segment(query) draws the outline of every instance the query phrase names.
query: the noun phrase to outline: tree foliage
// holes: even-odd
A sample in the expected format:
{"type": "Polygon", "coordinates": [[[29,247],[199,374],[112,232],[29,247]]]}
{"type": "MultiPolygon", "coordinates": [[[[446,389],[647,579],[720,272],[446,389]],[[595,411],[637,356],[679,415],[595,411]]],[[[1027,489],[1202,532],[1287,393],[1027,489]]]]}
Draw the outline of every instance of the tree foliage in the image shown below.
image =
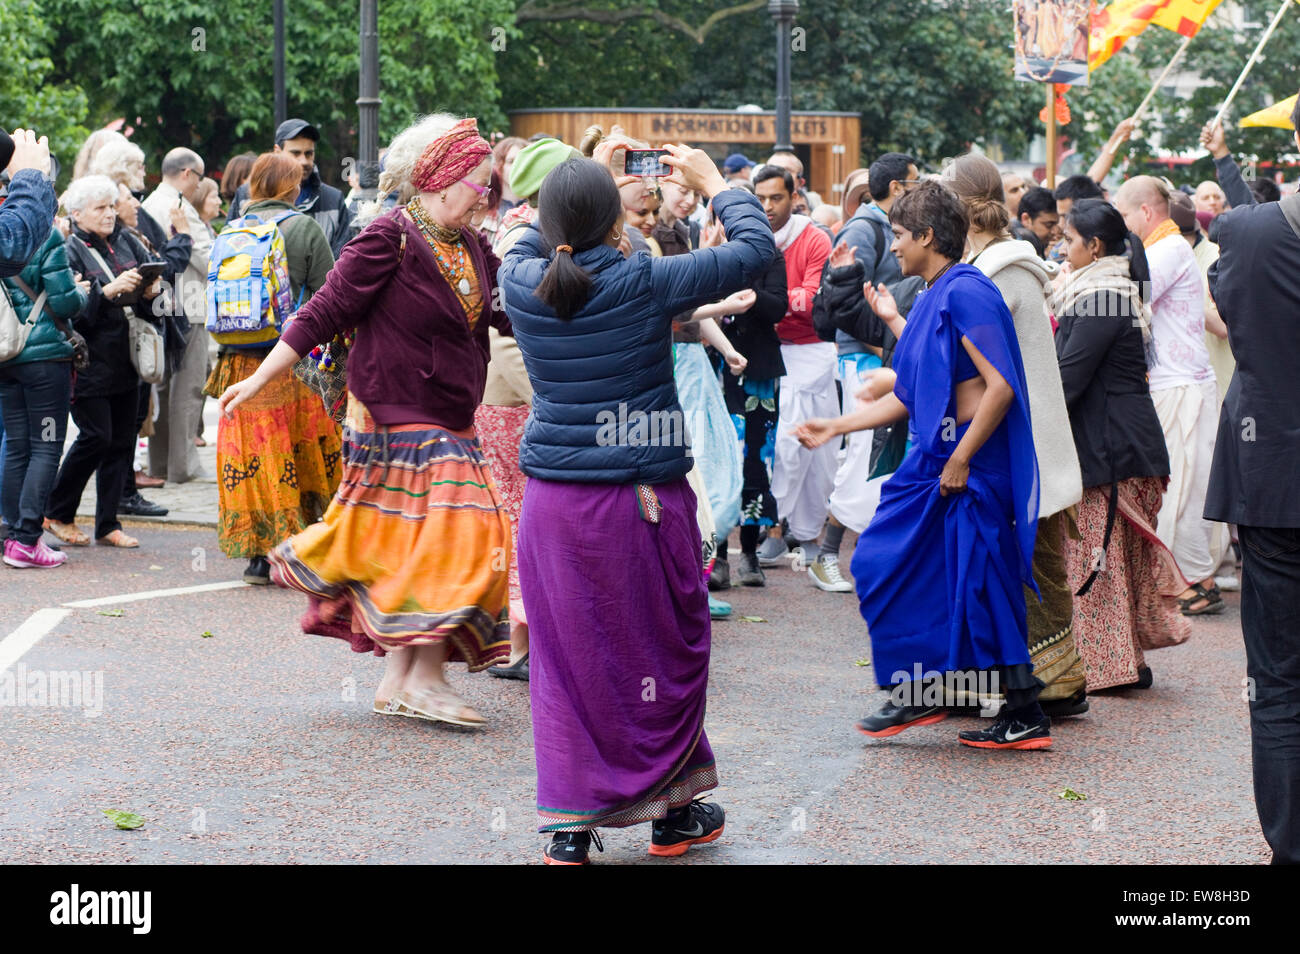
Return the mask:
{"type": "MultiPolygon", "coordinates": [[[[152,156],[178,144],[194,147],[216,167],[241,149],[264,150],[272,145],[274,119],[272,5],[264,0],[227,0],[222,4],[182,0],[41,0],[39,5],[57,33],[55,64],[59,74],[80,81],[89,93],[92,126],[122,116],[136,129],[132,137],[152,156]]],[[[380,137],[383,142],[420,114],[442,110],[480,117],[488,125],[502,125],[491,28],[513,32],[511,0],[409,0],[379,4],[381,77],[380,137]]],[[[321,169],[327,178],[337,181],[341,160],[355,151],[359,57],[358,5],[327,0],[286,0],[286,88],[290,115],[305,117],[322,128],[321,169]]]]}
{"type": "MultiPolygon", "coordinates": [[[[775,28],[763,2],[740,0],[411,0],[380,3],[380,139],[387,140],[420,114],[441,110],[478,117],[484,130],[506,130],[508,109],[587,106],[733,109],[749,102],[770,108],[774,101],[775,28]]],[[[151,158],[181,143],[197,149],[216,168],[237,151],[270,147],[273,122],[271,3],[266,0],[231,0],[217,5],[197,0],[0,0],[0,36],[6,36],[7,68],[0,85],[0,112],[6,125],[33,124],[49,137],[66,166],[87,129],[122,117],[151,158]]],[[[791,61],[794,109],[860,112],[864,159],[892,149],[908,150],[932,166],[974,144],[1000,143],[1008,155],[1020,152],[1039,132],[1045,89],[1012,79],[1012,17],[1006,0],[805,0],[800,9],[791,61]]],[[[341,160],[356,150],[359,4],[335,0],[286,0],[289,114],[307,118],[322,128],[321,169],[337,182],[341,160]]],[[[1138,161],[1153,152],[1153,133],[1164,148],[1190,147],[1246,59],[1278,0],[1240,0],[1255,27],[1238,30],[1221,7],[1192,45],[1185,65],[1208,83],[1185,101],[1161,95],[1129,153],[1138,161]]],[[[1118,121],[1132,111],[1180,38],[1153,27],[1094,74],[1092,87],[1069,92],[1074,121],[1063,129],[1085,167],[1118,121]]],[[[1285,22],[1239,97],[1238,117],[1300,88],[1300,14],[1299,10],[1285,22]]],[[[1288,147],[1277,131],[1234,131],[1229,136],[1235,148],[1267,158],[1288,147]]]]}
{"type": "Polygon", "coordinates": [[[88,133],[85,123],[88,107],[87,97],[76,78],[56,73],[50,54],[54,34],[34,0],[3,0],[0,4],[0,37],[4,37],[5,65],[0,75],[0,123],[8,132],[18,127],[33,128],[49,138],[52,151],[63,166],[69,167],[81,142],[88,133]]]}

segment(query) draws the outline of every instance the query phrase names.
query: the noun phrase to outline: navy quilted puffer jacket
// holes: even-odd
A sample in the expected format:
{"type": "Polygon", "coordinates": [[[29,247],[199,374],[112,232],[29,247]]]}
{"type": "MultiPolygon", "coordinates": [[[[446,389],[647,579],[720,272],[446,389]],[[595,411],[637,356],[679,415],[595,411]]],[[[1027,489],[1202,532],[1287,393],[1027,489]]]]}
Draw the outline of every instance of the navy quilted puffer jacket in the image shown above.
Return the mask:
{"type": "Polygon", "coordinates": [[[590,296],[580,311],[564,321],[534,295],[549,262],[548,247],[534,226],[506,254],[498,275],[504,300],[535,393],[520,452],[520,468],[527,476],[556,481],[603,483],[664,483],[685,477],[692,464],[674,381],[671,317],[753,285],[776,252],[772,231],[757,199],[743,190],[729,189],[714,197],[713,207],[725,227],[728,241],[720,247],[657,259],[640,252],[627,259],[607,244],[575,253],[573,260],[593,277],[590,296]]]}

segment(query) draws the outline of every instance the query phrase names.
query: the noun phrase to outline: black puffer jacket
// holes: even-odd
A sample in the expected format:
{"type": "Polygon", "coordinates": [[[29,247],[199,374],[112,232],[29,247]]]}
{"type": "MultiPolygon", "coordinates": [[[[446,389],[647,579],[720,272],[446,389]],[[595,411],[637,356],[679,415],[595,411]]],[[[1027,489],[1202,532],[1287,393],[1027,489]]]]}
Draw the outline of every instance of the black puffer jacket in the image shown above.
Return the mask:
{"type": "Polygon", "coordinates": [[[722,326],[724,333],[738,352],[747,359],[746,377],[753,380],[763,380],[782,377],[786,372],[781,355],[779,338],[775,327],[784,317],[788,307],[787,278],[783,253],[778,248],[771,262],[759,278],[751,287],[756,294],[756,302],[746,313],[736,316],[722,326]]]}
{"type": "Polygon", "coordinates": [[[74,397],[106,396],[135,389],[141,383],[130,357],[128,312],[148,321],[161,331],[164,321],[152,313],[152,303],[146,300],[130,305],[115,305],[104,297],[102,290],[117,275],[153,258],[142,245],[119,221],[107,240],[76,227],[67,241],[69,267],[90,282],[90,292],[86,306],[74,320],[74,326],[86,339],[90,357],[90,367],[77,375],[74,397]],[[111,275],[106,273],[89,249],[94,249],[112,270],[111,275]]]}

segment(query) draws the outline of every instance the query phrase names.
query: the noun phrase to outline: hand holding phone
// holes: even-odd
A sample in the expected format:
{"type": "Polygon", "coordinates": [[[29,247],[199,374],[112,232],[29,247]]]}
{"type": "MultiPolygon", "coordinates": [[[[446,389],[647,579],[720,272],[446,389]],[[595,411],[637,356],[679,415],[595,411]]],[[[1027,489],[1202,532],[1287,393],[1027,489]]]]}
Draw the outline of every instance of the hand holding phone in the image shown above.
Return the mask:
{"type": "Polygon", "coordinates": [[[624,167],[625,174],[644,178],[655,177],[666,177],[671,173],[671,169],[664,165],[660,160],[662,156],[670,154],[667,149],[628,149],[625,154],[624,167]]]}

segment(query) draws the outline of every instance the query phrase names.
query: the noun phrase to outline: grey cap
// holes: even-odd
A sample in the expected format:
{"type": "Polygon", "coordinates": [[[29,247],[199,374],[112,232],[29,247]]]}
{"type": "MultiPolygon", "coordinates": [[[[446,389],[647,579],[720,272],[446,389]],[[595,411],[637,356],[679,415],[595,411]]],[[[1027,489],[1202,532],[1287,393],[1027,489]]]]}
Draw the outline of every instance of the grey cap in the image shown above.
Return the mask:
{"type": "Polygon", "coordinates": [[[275,144],[279,145],[288,140],[305,136],[314,141],[319,141],[320,135],[316,127],[305,120],[298,118],[291,118],[280,124],[277,128],[275,136],[275,144]]]}

